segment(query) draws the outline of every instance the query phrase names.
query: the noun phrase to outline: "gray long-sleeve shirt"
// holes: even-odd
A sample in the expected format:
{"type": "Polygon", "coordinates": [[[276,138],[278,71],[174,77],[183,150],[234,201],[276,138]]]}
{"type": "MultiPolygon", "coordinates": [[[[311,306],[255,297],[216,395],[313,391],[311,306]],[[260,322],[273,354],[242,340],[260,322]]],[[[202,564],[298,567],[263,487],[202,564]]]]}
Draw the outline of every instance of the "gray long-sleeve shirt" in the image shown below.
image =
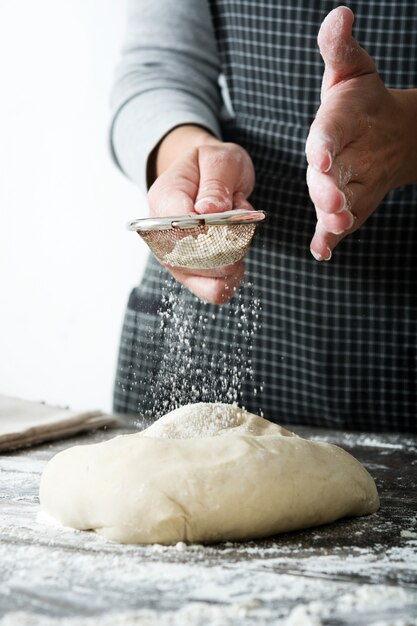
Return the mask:
{"type": "Polygon", "coordinates": [[[146,173],[148,157],[157,144],[171,129],[183,124],[197,124],[205,127],[215,135],[220,136],[219,122],[222,104],[218,80],[220,73],[220,67],[208,4],[205,0],[128,0],[128,16],[126,42],[122,52],[122,60],[117,70],[116,80],[112,95],[113,122],[111,130],[111,145],[115,160],[124,173],[145,191],[147,186],[146,173]]]}

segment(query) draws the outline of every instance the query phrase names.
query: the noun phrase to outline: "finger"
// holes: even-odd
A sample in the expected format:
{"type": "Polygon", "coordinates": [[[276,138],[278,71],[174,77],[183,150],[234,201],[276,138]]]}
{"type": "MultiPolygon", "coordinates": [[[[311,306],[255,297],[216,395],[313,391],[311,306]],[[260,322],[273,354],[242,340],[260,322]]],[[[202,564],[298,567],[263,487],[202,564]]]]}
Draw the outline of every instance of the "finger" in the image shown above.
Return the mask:
{"type": "Polygon", "coordinates": [[[188,153],[178,160],[173,165],[157,178],[149,190],[148,195],[148,202],[151,216],[188,215],[194,213],[194,199],[197,193],[197,182],[199,177],[197,151],[195,150],[188,153]]]}
{"type": "Polygon", "coordinates": [[[315,206],[324,212],[338,213],[346,207],[346,197],[342,190],[340,190],[334,176],[329,174],[319,172],[310,166],[308,166],[307,173],[307,181],[310,196],[315,206]]]}
{"type": "Polygon", "coordinates": [[[328,232],[336,235],[340,235],[351,230],[355,222],[355,216],[348,208],[336,214],[326,213],[316,210],[317,218],[318,221],[324,229],[328,232]]]}
{"type": "Polygon", "coordinates": [[[188,215],[195,213],[193,200],[188,194],[172,186],[167,186],[166,190],[158,190],[158,197],[153,197],[150,189],[148,196],[149,213],[151,217],[177,216],[188,215]]]}
{"type": "Polygon", "coordinates": [[[252,205],[248,202],[243,194],[239,192],[240,193],[235,193],[233,197],[233,209],[236,210],[244,210],[253,211],[254,209],[252,205]]]}
{"type": "Polygon", "coordinates": [[[335,181],[339,189],[343,190],[351,182],[360,182],[364,180],[371,167],[371,161],[369,156],[369,152],[367,148],[359,147],[356,143],[345,148],[339,155],[335,157],[334,162],[328,173],[335,181]]]}
{"type": "Polygon", "coordinates": [[[351,183],[346,189],[346,194],[354,199],[354,206],[360,215],[355,214],[355,209],[351,211],[347,209],[336,214],[323,213],[316,209],[317,217],[317,222],[314,235],[311,241],[310,246],[311,253],[318,261],[330,260],[333,250],[344,237],[350,233],[355,231],[365,220],[367,216],[363,214],[363,207],[361,208],[361,201],[365,198],[364,187],[356,183],[351,183]]]}
{"type": "MultiPolygon", "coordinates": [[[[347,208],[350,208],[352,195],[346,192],[348,184],[354,182],[360,182],[364,180],[370,168],[370,164],[369,160],[364,153],[362,154],[355,148],[346,148],[335,160],[329,172],[323,173],[318,171],[309,165],[307,169],[307,182],[309,189],[310,196],[316,208],[324,212],[337,213],[347,208]]],[[[351,185],[350,190],[354,188],[351,185]]]]}
{"type": "Polygon", "coordinates": [[[242,281],[244,274],[244,265],[242,261],[233,275],[221,277],[203,277],[189,274],[176,270],[171,270],[173,277],[186,287],[190,291],[199,298],[207,302],[215,304],[223,304],[229,301],[233,296],[242,281]]]}
{"type": "Polygon", "coordinates": [[[332,256],[332,250],[340,240],[342,236],[329,233],[323,226],[319,220],[316,225],[315,232],[310,244],[310,250],[315,259],[319,261],[329,261],[332,256]]]}
{"type": "Polygon", "coordinates": [[[200,174],[200,182],[195,204],[195,212],[200,213],[206,213],[233,210],[234,193],[240,192],[246,197],[250,192],[253,186],[253,167],[249,158],[246,154],[235,147],[230,150],[226,149],[220,150],[215,147],[207,146],[199,150],[198,162],[200,174]]]}
{"type": "Polygon", "coordinates": [[[353,13],[346,7],[339,7],[329,13],[323,22],[318,37],[319,48],[325,64],[322,86],[322,104],[312,125],[306,144],[306,152],[308,163],[320,171],[325,172],[330,170],[335,157],[346,146],[363,132],[367,120],[351,109],[347,115],[345,106],[339,106],[338,95],[331,90],[331,103],[327,96],[332,87],[343,84],[350,79],[372,73],[376,73],[376,68],[372,59],[365,50],[361,48],[357,42],[352,36],[353,13]]]}
{"type": "Polygon", "coordinates": [[[352,110],[347,115],[346,104],[340,101],[341,94],[335,94],[333,98],[320,106],[315,119],[310,128],[306,143],[306,155],[308,163],[316,170],[322,172],[329,172],[335,160],[347,147],[364,134],[367,121],[363,115],[352,110]]]}
{"type": "Polygon", "coordinates": [[[318,43],[321,55],[325,63],[325,67],[322,85],[322,96],[334,85],[349,78],[375,72],[376,70],[373,60],[352,36],[352,27],[354,19],[354,13],[347,7],[341,6],[329,12],[322,24],[318,36],[318,43]]]}
{"type": "Polygon", "coordinates": [[[368,205],[366,201],[367,193],[365,185],[355,182],[351,182],[344,188],[344,195],[346,199],[346,204],[344,209],[336,213],[331,213],[323,211],[316,206],[316,213],[318,221],[324,229],[330,233],[337,235],[346,234],[354,230],[366,219],[367,215],[363,215],[364,211],[368,205]]]}

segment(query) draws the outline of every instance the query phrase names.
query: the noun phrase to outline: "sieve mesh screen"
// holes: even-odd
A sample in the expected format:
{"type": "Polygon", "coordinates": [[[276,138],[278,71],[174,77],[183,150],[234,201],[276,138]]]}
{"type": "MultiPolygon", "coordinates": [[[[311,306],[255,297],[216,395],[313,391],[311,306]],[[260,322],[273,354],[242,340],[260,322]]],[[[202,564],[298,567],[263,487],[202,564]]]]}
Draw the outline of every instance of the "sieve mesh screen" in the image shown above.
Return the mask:
{"type": "Polygon", "coordinates": [[[224,266],[237,262],[245,255],[254,233],[256,227],[256,223],[217,225],[201,225],[191,228],[174,228],[167,230],[143,230],[138,232],[159,260],[173,267],[180,267],[194,269],[209,269],[224,266]]]}

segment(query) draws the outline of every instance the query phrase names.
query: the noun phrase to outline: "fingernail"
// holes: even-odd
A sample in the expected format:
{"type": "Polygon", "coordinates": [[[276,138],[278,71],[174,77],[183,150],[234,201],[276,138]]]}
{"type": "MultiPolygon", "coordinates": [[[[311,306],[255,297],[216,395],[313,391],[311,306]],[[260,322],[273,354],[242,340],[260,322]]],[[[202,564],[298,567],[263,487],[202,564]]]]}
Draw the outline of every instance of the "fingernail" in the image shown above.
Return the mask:
{"type": "Polygon", "coordinates": [[[353,226],[355,218],[354,217],[354,216],[350,210],[346,209],[346,211],[349,215],[350,218],[349,223],[345,230],[348,230],[353,226]]]}
{"type": "Polygon", "coordinates": [[[322,173],[328,172],[332,166],[333,158],[330,149],[325,147],[325,142],[327,142],[327,137],[320,136],[311,140],[311,147],[309,150],[309,158],[308,160],[310,165],[313,169],[322,173]]]}
{"type": "Polygon", "coordinates": [[[332,256],[332,250],[331,252],[330,248],[326,247],[326,256],[323,256],[317,252],[311,249],[310,251],[314,258],[318,261],[328,261],[330,260],[332,256]]]}
{"type": "Polygon", "coordinates": [[[222,211],[228,208],[228,204],[225,200],[214,197],[207,196],[207,197],[199,199],[194,205],[196,212],[204,212],[212,210],[222,211]]]}
{"type": "Polygon", "coordinates": [[[349,214],[350,219],[349,224],[349,225],[346,230],[349,230],[350,227],[351,229],[355,221],[355,216],[347,209],[346,209],[349,214]]]}
{"type": "Polygon", "coordinates": [[[337,211],[337,213],[343,212],[343,211],[347,209],[347,201],[346,196],[343,192],[339,190],[339,194],[340,206],[337,211]]]}
{"type": "Polygon", "coordinates": [[[328,164],[327,168],[323,169],[324,172],[328,172],[331,169],[332,165],[332,156],[329,150],[326,150],[326,154],[328,159],[329,165],[328,164]]]}
{"type": "Polygon", "coordinates": [[[328,247],[326,248],[327,254],[323,259],[325,261],[329,261],[331,259],[332,255],[332,251],[328,247]]]}
{"type": "Polygon", "coordinates": [[[312,250],[310,250],[313,257],[318,261],[322,261],[323,259],[323,258],[320,254],[315,251],[311,249],[312,250]]]}
{"type": "Polygon", "coordinates": [[[212,204],[217,205],[221,204],[221,201],[218,200],[218,198],[214,197],[207,196],[207,197],[199,199],[195,204],[196,207],[204,203],[207,204],[212,204]]]}
{"type": "Polygon", "coordinates": [[[321,173],[326,173],[331,169],[332,163],[332,157],[330,151],[326,149],[325,152],[325,156],[322,156],[321,147],[318,151],[320,156],[315,158],[314,155],[312,159],[311,165],[313,169],[321,173]]]}

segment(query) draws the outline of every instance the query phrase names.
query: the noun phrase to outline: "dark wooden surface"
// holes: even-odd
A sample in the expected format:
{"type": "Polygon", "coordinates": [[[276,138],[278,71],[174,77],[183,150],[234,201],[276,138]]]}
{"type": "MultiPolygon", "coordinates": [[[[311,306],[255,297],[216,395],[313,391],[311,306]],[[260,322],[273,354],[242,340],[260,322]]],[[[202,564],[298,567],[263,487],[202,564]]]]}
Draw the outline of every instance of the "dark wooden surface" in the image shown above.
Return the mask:
{"type": "Polygon", "coordinates": [[[410,436],[353,434],[300,428],[294,429],[303,436],[337,443],[350,452],[366,466],[376,480],[381,500],[381,510],[371,516],[344,520],[318,528],[287,534],[263,541],[213,546],[124,546],[106,541],[92,532],[78,532],[54,526],[39,515],[38,491],[40,475],[47,461],[57,452],[71,445],[104,440],[122,432],[133,432],[134,424],[128,420],[123,428],[98,432],[0,456],[0,625],[67,623],[76,625],[101,623],[124,624],[211,624],[221,626],[230,624],[343,625],[368,626],[377,622],[389,625],[401,619],[404,625],[417,624],[417,439],[410,436]]]}

